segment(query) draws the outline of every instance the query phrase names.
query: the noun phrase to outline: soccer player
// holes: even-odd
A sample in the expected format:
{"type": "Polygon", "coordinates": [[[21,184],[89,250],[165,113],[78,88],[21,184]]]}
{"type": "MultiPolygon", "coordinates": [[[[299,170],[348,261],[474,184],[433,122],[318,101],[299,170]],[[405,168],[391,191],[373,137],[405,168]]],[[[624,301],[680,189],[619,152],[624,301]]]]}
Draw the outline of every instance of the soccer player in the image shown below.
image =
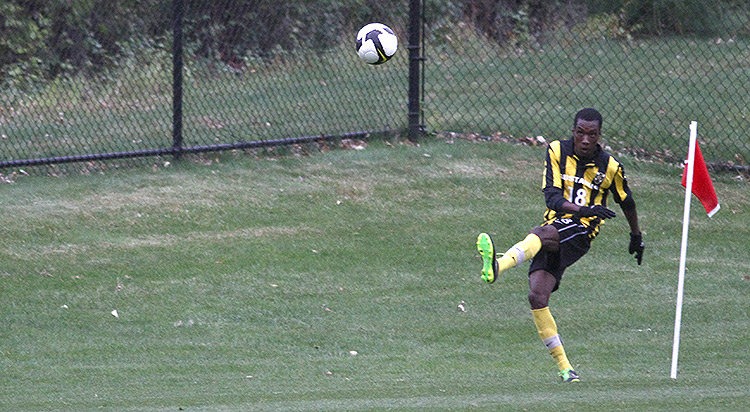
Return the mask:
{"type": "Polygon", "coordinates": [[[547,208],[541,225],[533,228],[525,239],[515,244],[503,254],[497,258],[493,241],[487,233],[481,233],[477,240],[477,247],[483,261],[481,277],[486,283],[493,283],[503,271],[531,260],[529,271],[529,301],[534,322],[540,337],[559,366],[559,375],[564,382],[579,382],[580,378],[569,362],[548,305],[551,293],[557,290],[565,270],[588,252],[591,242],[597,235],[605,219],[615,218],[616,213],[607,207],[608,195],[619,204],[630,227],[629,253],[634,255],[639,266],[642,261],[644,247],[638,221],[636,206],[621,163],[603,149],[598,142],[601,134],[602,116],[596,109],[584,108],[575,115],[571,139],[552,141],[547,150],[543,183],[543,191],[547,208]]]}

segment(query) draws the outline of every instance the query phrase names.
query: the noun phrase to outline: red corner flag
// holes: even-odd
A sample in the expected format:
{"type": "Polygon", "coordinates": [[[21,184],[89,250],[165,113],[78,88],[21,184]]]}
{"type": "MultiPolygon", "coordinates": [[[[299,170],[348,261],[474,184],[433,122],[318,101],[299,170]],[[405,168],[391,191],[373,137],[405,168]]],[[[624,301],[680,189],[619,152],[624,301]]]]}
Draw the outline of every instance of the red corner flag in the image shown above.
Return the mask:
{"type": "MultiPolygon", "coordinates": [[[[694,167],[692,187],[692,192],[700,201],[704,207],[709,217],[712,217],[720,208],[716,194],[697,140],[695,142],[695,152],[694,167]]],[[[682,186],[687,187],[687,182],[688,168],[686,164],[682,178],[682,186]]]]}

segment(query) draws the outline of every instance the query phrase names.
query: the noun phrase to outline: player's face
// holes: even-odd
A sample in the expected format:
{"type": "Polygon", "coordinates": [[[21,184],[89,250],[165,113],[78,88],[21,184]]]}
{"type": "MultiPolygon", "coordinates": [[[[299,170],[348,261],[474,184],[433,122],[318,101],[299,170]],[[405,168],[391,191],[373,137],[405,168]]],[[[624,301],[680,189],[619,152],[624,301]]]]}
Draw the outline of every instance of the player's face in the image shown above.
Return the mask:
{"type": "Polygon", "coordinates": [[[578,119],[577,123],[573,130],[574,144],[575,154],[582,158],[589,158],[596,152],[597,144],[599,140],[601,132],[598,120],[588,121],[582,119],[578,119]]]}

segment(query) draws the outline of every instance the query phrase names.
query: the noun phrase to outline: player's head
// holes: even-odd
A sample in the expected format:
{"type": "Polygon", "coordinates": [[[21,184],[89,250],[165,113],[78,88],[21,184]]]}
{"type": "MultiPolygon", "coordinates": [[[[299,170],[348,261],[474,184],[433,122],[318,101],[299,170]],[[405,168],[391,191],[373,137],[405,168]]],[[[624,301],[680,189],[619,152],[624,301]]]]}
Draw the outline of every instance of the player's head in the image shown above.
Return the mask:
{"type": "Polygon", "coordinates": [[[600,131],[602,126],[603,120],[602,116],[596,109],[592,108],[585,108],[577,112],[574,118],[574,129],[577,125],[579,120],[592,121],[597,121],[600,131]]]}
{"type": "Polygon", "coordinates": [[[599,139],[601,135],[602,115],[596,110],[591,108],[587,108],[579,111],[575,116],[573,130],[574,150],[577,155],[582,158],[592,158],[597,152],[599,139]]]}

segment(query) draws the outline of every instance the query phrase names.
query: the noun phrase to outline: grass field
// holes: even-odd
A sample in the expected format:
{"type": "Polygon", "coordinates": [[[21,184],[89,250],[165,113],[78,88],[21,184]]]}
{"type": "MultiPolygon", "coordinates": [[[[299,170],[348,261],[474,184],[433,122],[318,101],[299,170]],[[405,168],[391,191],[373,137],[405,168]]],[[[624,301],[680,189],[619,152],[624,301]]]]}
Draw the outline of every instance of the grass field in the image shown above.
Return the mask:
{"type": "Polygon", "coordinates": [[[224,154],[124,172],[62,177],[24,176],[2,187],[0,298],[0,409],[6,411],[499,411],[539,410],[622,411],[748,411],[750,317],[748,311],[750,262],[745,258],[750,237],[747,183],[722,174],[714,179],[723,210],[709,220],[695,200],[689,252],[679,378],[669,379],[683,197],[678,168],[625,160],[638,202],[647,250],[641,267],[627,254],[628,228],[622,216],[607,223],[588,256],[569,270],[551,305],[571,360],[584,380],[578,385],[559,384],[553,361],[538,338],[528,308],[525,270],[516,268],[490,286],[478,280],[479,259],[474,244],[478,232],[488,231],[505,248],[540,221],[543,203],[538,187],[543,148],[434,139],[417,146],[374,140],[363,150],[331,150],[309,156],[224,154]]]}

